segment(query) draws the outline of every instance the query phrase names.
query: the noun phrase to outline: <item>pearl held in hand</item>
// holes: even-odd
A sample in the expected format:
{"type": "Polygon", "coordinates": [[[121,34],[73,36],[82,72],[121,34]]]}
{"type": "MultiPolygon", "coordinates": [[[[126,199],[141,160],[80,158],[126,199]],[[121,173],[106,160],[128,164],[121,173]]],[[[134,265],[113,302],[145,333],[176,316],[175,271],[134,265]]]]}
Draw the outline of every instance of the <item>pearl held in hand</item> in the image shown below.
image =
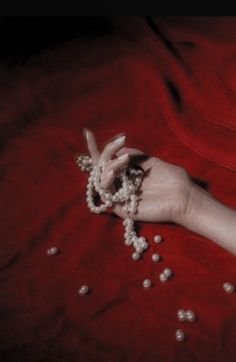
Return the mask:
{"type": "Polygon", "coordinates": [[[123,224],[125,228],[125,232],[124,239],[127,246],[133,245],[136,254],[133,254],[133,259],[138,260],[138,256],[137,253],[140,254],[148,247],[148,245],[144,237],[138,237],[134,229],[134,220],[128,214],[135,214],[137,211],[138,204],[136,192],[141,184],[144,172],[140,170],[137,173],[132,167],[124,168],[119,175],[121,183],[121,188],[113,194],[105,190],[101,186],[101,177],[103,170],[106,165],[107,160],[100,165],[96,165],[91,168],[90,175],[88,179],[86,198],[88,206],[91,212],[98,214],[105,211],[108,208],[113,206],[113,203],[124,203],[122,209],[126,215],[123,224]],[[101,200],[105,198],[106,202],[98,206],[94,203],[93,188],[99,195],[101,200]],[[129,173],[134,174],[131,178],[129,173]]]}
{"type": "Polygon", "coordinates": [[[223,284],[223,288],[226,293],[233,293],[235,289],[234,285],[228,282],[226,282],[223,284]]]}
{"type": "Polygon", "coordinates": [[[84,295],[88,294],[89,290],[89,287],[86,285],[82,285],[78,291],[79,295],[83,296],[84,295]]]}
{"type": "Polygon", "coordinates": [[[146,289],[150,288],[152,284],[152,283],[149,279],[145,279],[143,282],[143,287],[146,289]]]}
{"type": "Polygon", "coordinates": [[[186,321],[186,313],[183,309],[179,309],[181,310],[178,310],[177,314],[178,320],[182,322],[186,321]]]}
{"type": "Polygon", "coordinates": [[[177,331],[176,329],[175,337],[176,335],[176,340],[179,342],[181,342],[185,340],[185,336],[184,332],[180,329],[178,329],[177,331]]]}

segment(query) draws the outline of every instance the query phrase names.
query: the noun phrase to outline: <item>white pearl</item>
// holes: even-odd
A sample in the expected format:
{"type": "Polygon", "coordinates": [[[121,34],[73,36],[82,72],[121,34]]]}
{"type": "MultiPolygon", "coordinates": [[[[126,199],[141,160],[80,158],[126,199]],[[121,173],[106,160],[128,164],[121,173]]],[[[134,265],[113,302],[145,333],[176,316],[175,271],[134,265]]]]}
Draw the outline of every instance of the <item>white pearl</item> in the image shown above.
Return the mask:
{"type": "Polygon", "coordinates": [[[134,242],[130,239],[126,239],[124,242],[126,246],[131,246],[133,243],[134,242]]]}
{"type": "Polygon", "coordinates": [[[100,206],[100,209],[102,212],[106,210],[107,208],[107,206],[103,204],[103,205],[100,206]]]}
{"type": "Polygon", "coordinates": [[[162,237],[160,235],[156,235],[154,238],[154,242],[156,243],[160,243],[162,241],[162,237]]]}
{"type": "MultiPolygon", "coordinates": [[[[134,192],[135,190],[135,189],[134,185],[130,184],[128,187],[129,192],[134,192]]],[[[132,194],[131,196],[133,196],[132,194]]]]}
{"type": "Polygon", "coordinates": [[[125,213],[129,211],[129,209],[127,205],[125,206],[123,206],[123,210],[125,213]]]}
{"type": "Polygon", "coordinates": [[[119,195],[115,194],[112,196],[112,201],[114,202],[118,202],[119,198],[119,195]]]}
{"type": "Polygon", "coordinates": [[[48,249],[47,250],[47,255],[49,256],[53,256],[58,254],[59,250],[57,247],[52,247],[48,249]]]}
{"type": "Polygon", "coordinates": [[[143,282],[143,287],[147,289],[148,288],[150,288],[152,284],[151,280],[147,279],[146,278],[143,282]]]}
{"type": "Polygon", "coordinates": [[[234,285],[228,282],[226,282],[223,284],[223,288],[226,293],[233,293],[235,289],[234,285]]]}
{"type": "Polygon", "coordinates": [[[146,243],[142,242],[141,245],[144,250],[146,250],[148,247],[148,243],[144,242],[146,243]]]}
{"type": "Polygon", "coordinates": [[[160,259],[160,255],[156,253],[155,252],[152,256],[152,260],[155,262],[159,261],[160,259]]]}
{"type": "Polygon", "coordinates": [[[186,313],[186,319],[190,322],[194,322],[196,318],[195,313],[191,310],[187,310],[186,313]]]}
{"type": "Polygon", "coordinates": [[[160,281],[163,282],[167,281],[168,277],[163,273],[162,272],[159,276],[160,281]]]}
{"type": "Polygon", "coordinates": [[[123,225],[126,226],[132,226],[133,224],[133,219],[127,218],[125,218],[123,222],[123,225]]]}
{"type": "Polygon", "coordinates": [[[105,196],[105,191],[104,190],[100,190],[100,196],[103,197],[105,196]]]}
{"type": "Polygon", "coordinates": [[[186,313],[183,309],[180,309],[179,311],[178,309],[177,316],[179,320],[179,321],[184,322],[182,321],[186,321],[186,316],[187,318],[186,313]]]}
{"type": "Polygon", "coordinates": [[[140,254],[143,252],[143,248],[141,246],[137,246],[136,248],[136,252],[140,254]]]}
{"type": "Polygon", "coordinates": [[[82,295],[80,296],[87,294],[89,291],[89,287],[86,285],[82,285],[78,291],[79,295],[82,295]]]}
{"type": "Polygon", "coordinates": [[[180,329],[176,330],[175,336],[177,341],[180,342],[184,341],[185,337],[185,336],[184,332],[180,329]]]}
{"type": "Polygon", "coordinates": [[[124,235],[125,240],[126,239],[130,237],[130,232],[125,232],[124,235]]]}
{"type": "Polygon", "coordinates": [[[139,236],[139,240],[142,244],[142,242],[146,242],[146,240],[142,235],[140,238],[139,236]]]}
{"type": "Polygon", "coordinates": [[[132,255],[132,259],[135,260],[139,260],[140,259],[140,255],[139,252],[135,251],[137,252],[133,252],[132,255]]]}
{"type": "Polygon", "coordinates": [[[170,268],[165,268],[163,272],[163,275],[164,273],[166,277],[169,278],[172,274],[172,272],[170,268]]]}
{"type": "Polygon", "coordinates": [[[133,231],[133,227],[128,225],[126,225],[125,228],[126,232],[130,233],[129,234],[133,231]]]}

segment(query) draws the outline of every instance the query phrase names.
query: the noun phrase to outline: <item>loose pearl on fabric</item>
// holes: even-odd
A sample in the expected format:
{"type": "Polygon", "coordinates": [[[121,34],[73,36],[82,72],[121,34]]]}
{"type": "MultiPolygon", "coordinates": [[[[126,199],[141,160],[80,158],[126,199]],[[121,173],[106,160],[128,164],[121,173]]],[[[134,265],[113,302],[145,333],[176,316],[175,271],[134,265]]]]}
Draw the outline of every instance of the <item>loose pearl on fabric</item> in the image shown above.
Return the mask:
{"type": "Polygon", "coordinates": [[[160,281],[162,282],[166,282],[168,279],[168,277],[163,273],[162,272],[159,276],[160,281]]]}
{"type": "Polygon", "coordinates": [[[226,293],[232,293],[236,290],[235,289],[234,285],[228,282],[226,282],[223,284],[223,288],[226,293]]]}
{"type": "Polygon", "coordinates": [[[184,341],[185,339],[185,335],[183,331],[184,330],[178,329],[177,328],[175,335],[177,341],[180,342],[184,341]]]}
{"type": "Polygon", "coordinates": [[[163,272],[163,275],[164,273],[166,277],[169,278],[172,274],[172,270],[169,268],[165,268],[163,272]]]}
{"type": "Polygon", "coordinates": [[[160,243],[162,240],[162,239],[161,235],[156,235],[154,238],[154,242],[156,243],[160,243]]]}
{"type": "Polygon", "coordinates": [[[56,247],[49,247],[51,248],[47,249],[47,255],[50,256],[54,256],[58,254],[59,253],[59,249],[56,247]]]}
{"type": "Polygon", "coordinates": [[[160,261],[160,255],[156,253],[155,253],[153,254],[152,255],[152,261],[156,262],[160,261]]]}
{"type": "Polygon", "coordinates": [[[187,310],[186,313],[186,317],[187,321],[192,322],[194,322],[196,319],[195,313],[191,310],[187,310]]]}
{"type": "Polygon", "coordinates": [[[151,280],[147,279],[146,278],[143,282],[143,287],[146,289],[150,288],[152,284],[151,280]]]}
{"type": "Polygon", "coordinates": [[[82,285],[78,291],[78,294],[82,296],[88,294],[89,290],[89,287],[86,285],[82,285]]]}
{"type": "Polygon", "coordinates": [[[178,320],[182,322],[186,321],[187,317],[186,318],[186,313],[183,309],[179,309],[181,310],[178,310],[177,314],[178,320]]]}

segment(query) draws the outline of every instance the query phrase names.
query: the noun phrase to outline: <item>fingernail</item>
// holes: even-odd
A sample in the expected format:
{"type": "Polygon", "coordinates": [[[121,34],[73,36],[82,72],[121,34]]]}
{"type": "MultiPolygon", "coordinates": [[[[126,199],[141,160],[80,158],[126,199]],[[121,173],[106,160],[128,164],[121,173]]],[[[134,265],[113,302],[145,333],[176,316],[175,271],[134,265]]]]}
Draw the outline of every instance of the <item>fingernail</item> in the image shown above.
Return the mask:
{"type": "Polygon", "coordinates": [[[127,153],[122,155],[117,159],[121,160],[124,160],[128,158],[128,154],[127,153]]]}
{"type": "Polygon", "coordinates": [[[83,129],[83,134],[86,140],[88,141],[89,132],[90,131],[86,128],[83,129]]]}
{"type": "Polygon", "coordinates": [[[125,135],[125,133],[123,132],[121,132],[115,135],[115,136],[111,138],[110,142],[114,141],[118,138],[120,138],[120,137],[125,135]]]}
{"type": "Polygon", "coordinates": [[[126,136],[124,135],[125,136],[120,136],[116,139],[115,139],[114,143],[117,144],[122,144],[125,140],[126,136]]]}

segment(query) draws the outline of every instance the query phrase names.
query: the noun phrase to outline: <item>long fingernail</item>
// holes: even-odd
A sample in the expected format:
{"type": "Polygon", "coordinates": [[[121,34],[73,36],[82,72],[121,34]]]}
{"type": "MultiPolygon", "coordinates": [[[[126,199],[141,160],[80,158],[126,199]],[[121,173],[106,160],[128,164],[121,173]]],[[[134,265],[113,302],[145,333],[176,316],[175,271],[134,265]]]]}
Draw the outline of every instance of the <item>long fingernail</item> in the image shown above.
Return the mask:
{"type": "Polygon", "coordinates": [[[83,134],[86,140],[88,141],[89,134],[89,130],[86,128],[83,129],[83,134]]]}
{"type": "Polygon", "coordinates": [[[122,155],[117,159],[122,161],[126,159],[127,159],[129,155],[127,153],[122,155]]]}
{"type": "Polygon", "coordinates": [[[114,142],[116,144],[122,144],[125,140],[126,136],[124,135],[125,136],[121,136],[117,138],[114,142]]]}

